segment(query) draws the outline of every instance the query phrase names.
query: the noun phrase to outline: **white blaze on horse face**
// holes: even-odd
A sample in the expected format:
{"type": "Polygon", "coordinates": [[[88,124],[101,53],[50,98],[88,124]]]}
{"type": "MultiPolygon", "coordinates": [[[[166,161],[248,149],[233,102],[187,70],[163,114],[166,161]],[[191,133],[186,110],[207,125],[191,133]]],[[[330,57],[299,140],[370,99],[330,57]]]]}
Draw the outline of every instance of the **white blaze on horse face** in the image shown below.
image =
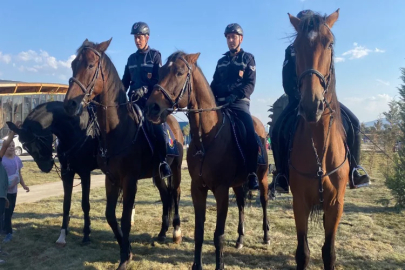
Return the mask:
{"type": "Polygon", "coordinates": [[[169,62],[168,67],[171,67],[173,63],[174,62],[169,62]]]}
{"type": "Polygon", "coordinates": [[[318,36],[318,33],[314,31],[310,31],[308,35],[309,40],[312,41],[318,36]]]}

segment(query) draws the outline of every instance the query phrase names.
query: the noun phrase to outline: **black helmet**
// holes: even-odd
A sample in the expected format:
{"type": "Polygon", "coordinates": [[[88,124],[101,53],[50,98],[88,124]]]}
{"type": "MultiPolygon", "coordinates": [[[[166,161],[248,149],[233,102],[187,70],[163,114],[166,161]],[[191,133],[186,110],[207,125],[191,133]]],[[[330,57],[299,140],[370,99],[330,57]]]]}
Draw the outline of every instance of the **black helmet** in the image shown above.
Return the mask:
{"type": "Polygon", "coordinates": [[[136,22],[132,27],[131,31],[131,35],[150,35],[150,31],[149,27],[146,23],[142,22],[136,22]]]}
{"type": "Polygon", "coordinates": [[[314,14],[315,13],[311,10],[302,10],[304,11],[300,11],[297,15],[297,18],[300,19],[304,17],[305,16],[310,16],[314,14]]]}
{"type": "Polygon", "coordinates": [[[236,23],[234,23],[227,25],[227,26],[224,33],[224,34],[226,38],[226,35],[231,33],[235,33],[239,35],[243,36],[243,30],[240,25],[236,23]]]}

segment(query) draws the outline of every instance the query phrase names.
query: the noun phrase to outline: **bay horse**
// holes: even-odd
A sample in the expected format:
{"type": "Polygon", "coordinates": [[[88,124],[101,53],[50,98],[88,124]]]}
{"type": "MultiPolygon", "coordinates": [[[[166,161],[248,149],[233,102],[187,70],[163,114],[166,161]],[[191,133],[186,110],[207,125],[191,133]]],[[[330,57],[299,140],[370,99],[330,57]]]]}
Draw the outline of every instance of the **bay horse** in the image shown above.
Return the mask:
{"type": "Polygon", "coordinates": [[[334,36],[331,30],[339,15],[339,10],[327,16],[322,16],[318,14],[308,15],[301,20],[289,14],[290,21],[296,31],[296,36],[293,44],[296,55],[296,69],[298,76],[298,88],[300,96],[298,111],[300,115],[297,119],[295,134],[290,145],[289,167],[290,183],[293,199],[293,206],[298,242],[295,256],[298,269],[305,269],[309,263],[310,255],[307,237],[309,215],[318,210],[323,210],[323,223],[325,234],[325,240],[322,250],[324,269],[334,269],[336,260],[335,251],[335,242],[336,234],[343,210],[345,190],[349,177],[348,151],[345,142],[345,138],[335,86],[336,82],[333,55],[334,36]]]}
{"type": "MultiPolygon", "coordinates": [[[[224,269],[223,254],[223,249],[225,242],[224,232],[227,215],[229,198],[229,188],[232,187],[235,193],[239,212],[238,236],[236,247],[240,249],[243,245],[244,231],[244,210],[246,193],[242,185],[246,182],[247,172],[243,159],[235,142],[231,129],[231,123],[216,106],[215,99],[210,87],[197,63],[199,54],[186,54],[182,52],[175,52],[168,59],[166,63],[160,70],[159,83],[154,89],[147,102],[146,113],[149,120],[155,123],[163,123],[172,111],[178,108],[187,108],[188,116],[190,123],[191,142],[187,152],[188,169],[192,179],[191,186],[191,192],[195,215],[195,240],[194,263],[191,269],[202,269],[202,247],[204,236],[204,227],[206,208],[207,191],[211,190],[215,196],[217,208],[217,222],[214,237],[214,242],[216,250],[216,269],[224,269]]],[[[257,171],[260,189],[260,199],[263,210],[264,243],[269,244],[267,209],[268,196],[267,175],[268,165],[260,165],[257,171]]],[[[265,145],[265,128],[257,118],[253,117],[255,130],[260,137],[261,143],[265,145]]],[[[265,154],[266,163],[268,164],[267,154],[265,154]]]]}
{"type": "Polygon", "coordinates": [[[82,244],[86,244],[90,243],[90,205],[89,198],[90,192],[91,172],[98,167],[95,154],[97,150],[97,140],[92,127],[89,114],[86,109],[80,116],[69,116],[64,109],[63,102],[53,101],[38,105],[33,111],[31,111],[19,128],[11,122],[7,122],[9,128],[19,135],[19,139],[23,146],[33,158],[37,165],[42,171],[47,173],[51,171],[54,165],[54,159],[52,155],[53,133],[57,136],[59,143],[57,147],[57,154],[61,167],[61,177],[63,184],[64,193],[63,206],[63,218],[60,236],[56,242],[57,245],[65,246],[68,229],[74,176],[77,172],[81,179],[82,195],[82,208],[84,215],[84,223],[82,244]]]}
{"type": "Polygon", "coordinates": [[[177,243],[181,242],[180,216],[178,211],[180,196],[181,168],[183,152],[183,136],[178,123],[173,116],[167,121],[174,134],[177,141],[176,145],[179,155],[175,157],[169,157],[168,162],[171,167],[173,176],[168,179],[168,186],[154,171],[153,155],[149,140],[141,126],[146,126],[147,122],[142,122],[142,113],[134,108],[132,103],[128,102],[126,93],[118,73],[110,59],[105,53],[112,39],[96,45],[86,39],[78,50],[76,57],[72,63],[73,76],[70,80],[69,87],[64,103],[65,109],[70,115],[79,114],[89,102],[95,103],[97,107],[96,118],[100,128],[100,138],[97,159],[100,168],[106,175],[106,194],[107,198],[106,213],[106,218],[120,246],[120,263],[117,269],[125,269],[132,256],[130,247],[129,236],[131,225],[131,214],[137,190],[137,183],[139,179],[149,178],[153,176],[154,182],[159,191],[163,205],[162,227],[158,237],[159,241],[165,239],[171,216],[172,207],[174,204],[173,233],[173,241],[177,243]],[[121,230],[119,230],[115,212],[118,198],[122,190],[123,208],[121,222],[121,230]]]}

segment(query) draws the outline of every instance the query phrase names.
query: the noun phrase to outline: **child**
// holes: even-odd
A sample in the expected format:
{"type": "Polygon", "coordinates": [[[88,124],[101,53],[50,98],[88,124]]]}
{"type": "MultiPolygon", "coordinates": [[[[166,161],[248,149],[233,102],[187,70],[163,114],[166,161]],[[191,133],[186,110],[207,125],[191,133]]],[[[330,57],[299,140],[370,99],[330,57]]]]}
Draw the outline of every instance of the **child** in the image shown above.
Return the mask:
{"type": "MultiPolygon", "coordinates": [[[[6,151],[14,137],[14,132],[10,130],[8,134],[8,138],[4,141],[0,151],[0,231],[3,230],[3,216],[5,212],[5,208],[9,206],[9,202],[7,196],[8,189],[9,185],[8,180],[8,176],[6,171],[1,161],[6,151]]],[[[5,263],[5,261],[0,259],[0,263],[5,263]]]]}
{"type": "MultiPolygon", "coordinates": [[[[21,169],[23,166],[21,159],[15,155],[15,146],[14,141],[11,141],[2,159],[2,163],[7,173],[8,177],[8,187],[7,198],[9,202],[9,207],[5,209],[4,228],[6,233],[6,237],[4,238],[3,242],[7,242],[11,241],[12,237],[12,225],[11,220],[14,210],[16,202],[18,184],[21,183],[22,187],[29,193],[29,188],[25,184],[23,179],[21,175],[21,169]]],[[[13,138],[13,136],[9,136],[8,139],[13,138]]]]}

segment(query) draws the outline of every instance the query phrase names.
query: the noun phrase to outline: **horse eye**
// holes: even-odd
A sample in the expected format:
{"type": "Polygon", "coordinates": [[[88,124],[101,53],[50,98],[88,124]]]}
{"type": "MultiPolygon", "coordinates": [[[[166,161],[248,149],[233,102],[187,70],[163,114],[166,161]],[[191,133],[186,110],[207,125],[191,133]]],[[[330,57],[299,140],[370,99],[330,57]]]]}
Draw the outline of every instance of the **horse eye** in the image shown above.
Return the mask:
{"type": "Polygon", "coordinates": [[[179,77],[183,75],[183,73],[179,72],[178,71],[176,75],[179,77]]]}
{"type": "Polygon", "coordinates": [[[330,49],[332,49],[334,44],[335,43],[331,42],[328,47],[330,49]]]}
{"type": "Polygon", "coordinates": [[[89,67],[89,69],[91,69],[95,66],[91,64],[90,64],[89,67]]]}

